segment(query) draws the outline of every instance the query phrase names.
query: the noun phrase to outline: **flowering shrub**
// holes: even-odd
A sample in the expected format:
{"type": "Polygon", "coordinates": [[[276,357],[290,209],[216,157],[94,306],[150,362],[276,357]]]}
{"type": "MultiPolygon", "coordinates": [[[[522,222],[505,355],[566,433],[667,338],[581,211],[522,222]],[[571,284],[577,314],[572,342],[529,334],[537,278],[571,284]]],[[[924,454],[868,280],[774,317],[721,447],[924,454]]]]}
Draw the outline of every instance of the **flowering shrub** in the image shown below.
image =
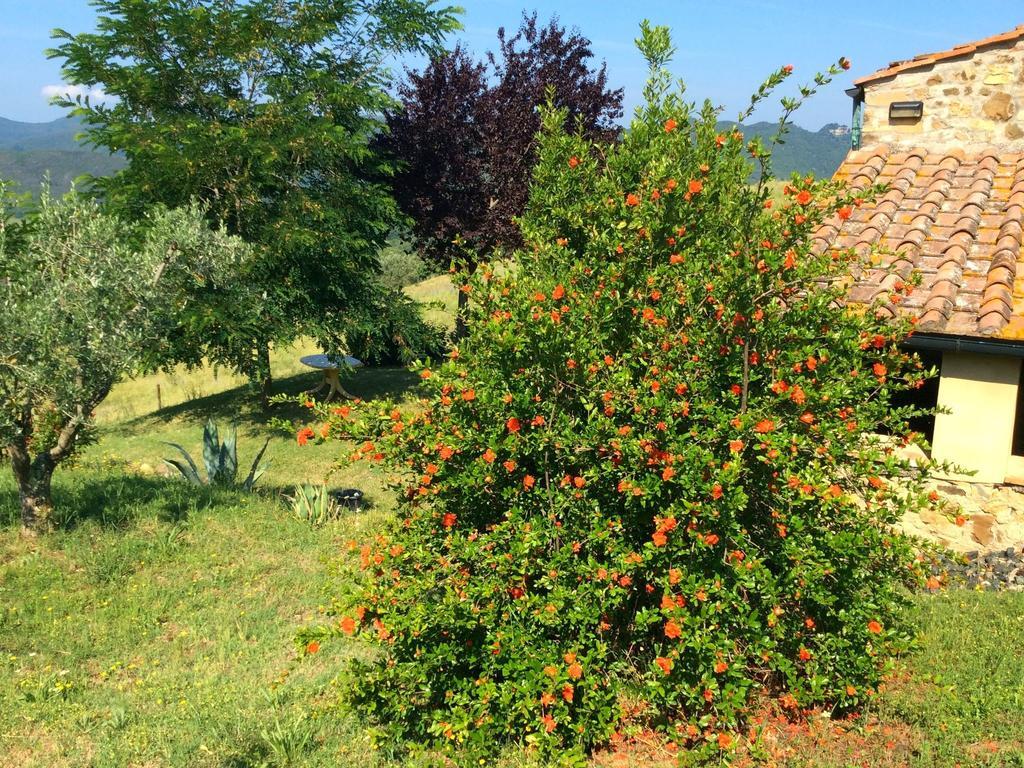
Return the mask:
{"type": "MultiPolygon", "coordinates": [[[[426,398],[420,410],[322,411],[329,434],[380,434],[357,448],[354,459],[384,461],[399,471],[400,511],[391,528],[358,549],[358,587],[339,601],[338,633],[360,635],[378,652],[352,666],[354,703],[390,737],[483,754],[519,740],[571,762],[616,734],[626,720],[659,726],[672,738],[711,751],[728,749],[753,692],[765,692],[793,711],[817,703],[850,709],[872,696],[888,661],[909,637],[900,617],[905,584],[919,577],[912,547],[890,528],[904,511],[926,504],[919,475],[893,448],[914,439],[906,423],[912,411],[891,406],[892,394],[919,385],[926,373],[896,345],[909,328],[842,308],[842,276],[857,265],[853,253],[811,250],[811,233],[829,216],[845,216],[861,199],[834,183],[795,179],[774,205],[765,185],[748,185],[750,155],[768,171],[768,149],[716,128],[717,113],[709,104],[698,112],[673,90],[664,67],[671,51],[666,30],[645,28],[640,45],[653,67],[645,103],[619,144],[598,147],[562,130],[563,115],[548,107],[517,267],[502,276],[485,270],[466,286],[476,305],[468,339],[442,366],[420,369],[426,398]]],[[[787,114],[842,67],[843,60],[784,106],[787,114]]],[[[782,67],[757,92],[755,104],[791,74],[782,67]]]]}

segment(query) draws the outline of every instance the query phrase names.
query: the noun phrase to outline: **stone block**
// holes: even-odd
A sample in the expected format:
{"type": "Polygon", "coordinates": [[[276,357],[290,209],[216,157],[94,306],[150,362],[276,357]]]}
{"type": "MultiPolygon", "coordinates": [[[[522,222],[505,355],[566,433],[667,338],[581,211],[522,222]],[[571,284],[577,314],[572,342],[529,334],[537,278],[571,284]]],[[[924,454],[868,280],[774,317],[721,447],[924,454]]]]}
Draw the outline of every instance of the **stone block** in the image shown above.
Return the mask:
{"type": "Polygon", "coordinates": [[[1012,117],[1015,111],[1015,105],[1010,95],[1004,92],[996,93],[983,104],[983,112],[985,116],[993,120],[1006,121],[1012,117]]]}
{"type": "Polygon", "coordinates": [[[1012,80],[1012,67],[1002,64],[997,64],[989,66],[984,79],[984,84],[993,86],[1009,84],[1012,80]]]}

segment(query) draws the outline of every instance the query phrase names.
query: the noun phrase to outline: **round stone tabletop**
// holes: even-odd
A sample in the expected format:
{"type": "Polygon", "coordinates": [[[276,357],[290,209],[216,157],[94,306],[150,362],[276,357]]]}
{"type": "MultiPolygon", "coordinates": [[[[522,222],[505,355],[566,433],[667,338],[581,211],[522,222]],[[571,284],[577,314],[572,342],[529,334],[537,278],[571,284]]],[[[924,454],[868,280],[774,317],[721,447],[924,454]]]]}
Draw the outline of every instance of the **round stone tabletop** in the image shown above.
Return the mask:
{"type": "Polygon", "coordinates": [[[364,366],[361,361],[351,356],[347,356],[342,357],[324,354],[315,354],[301,357],[300,362],[305,365],[312,368],[325,370],[338,369],[343,366],[354,368],[364,366]]]}

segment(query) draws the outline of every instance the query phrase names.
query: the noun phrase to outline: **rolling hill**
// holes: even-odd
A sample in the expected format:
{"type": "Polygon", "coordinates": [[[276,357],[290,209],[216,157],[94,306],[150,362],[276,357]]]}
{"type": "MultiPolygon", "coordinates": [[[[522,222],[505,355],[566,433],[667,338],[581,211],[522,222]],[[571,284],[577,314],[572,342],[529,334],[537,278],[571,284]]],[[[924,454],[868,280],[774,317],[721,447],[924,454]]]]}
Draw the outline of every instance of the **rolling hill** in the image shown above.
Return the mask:
{"type": "MultiPolygon", "coordinates": [[[[794,172],[802,175],[810,173],[819,178],[831,177],[851,147],[850,131],[847,126],[831,123],[815,132],[793,125],[782,143],[773,150],[773,169],[775,176],[781,179],[788,179],[794,172]]],[[[767,143],[777,130],[777,123],[759,122],[737,126],[748,140],[758,136],[767,143]]],[[[730,129],[735,123],[719,123],[720,129],[730,129]]]]}
{"type": "Polygon", "coordinates": [[[47,123],[28,123],[0,118],[0,177],[15,182],[20,191],[37,192],[44,178],[49,175],[54,193],[67,192],[75,178],[84,174],[99,176],[111,175],[124,166],[124,158],[85,146],[74,138],[82,131],[81,121],[73,118],[61,118],[47,123]]]}

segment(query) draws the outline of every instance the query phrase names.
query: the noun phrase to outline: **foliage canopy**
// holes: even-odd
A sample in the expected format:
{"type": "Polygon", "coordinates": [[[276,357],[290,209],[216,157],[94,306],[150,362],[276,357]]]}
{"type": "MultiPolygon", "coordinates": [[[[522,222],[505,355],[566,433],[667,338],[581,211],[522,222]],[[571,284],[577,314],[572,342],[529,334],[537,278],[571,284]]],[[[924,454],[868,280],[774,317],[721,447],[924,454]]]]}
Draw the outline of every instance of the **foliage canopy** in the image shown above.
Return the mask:
{"type": "Polygon", "coordinates": [[[125,155],[129,165],[113,177],[95,180],[96,188],[111,209],[134,218],[156,203],[175,207],[201,200],[212,222],[258,247],[258,258],[238,280],[257,289],[254,296],[241,294],[226,302],[196,303],[199,320],[184,320],[174,358],[192,363],[205,356],[258,378],[269,376],[266,345],[305,334],[316,337],[327,350],[343,348],[346,328],[375,318],[377,254],[398,217],[385,180],[391,169],[370,144],[383,125],[380,114],[393,104],[387,92],[387,59],[400,54],[437,53],[443,36],[457,26],[452,9],[419,0],[250,0],[93,0],[99,14],[97,32],[73,34],[58,29],[51,57],[61,58],[67,82],[102,88],[109,98],[101,102],[80,97],[62,102],[84,121],[87,141],[125,155]]]}

